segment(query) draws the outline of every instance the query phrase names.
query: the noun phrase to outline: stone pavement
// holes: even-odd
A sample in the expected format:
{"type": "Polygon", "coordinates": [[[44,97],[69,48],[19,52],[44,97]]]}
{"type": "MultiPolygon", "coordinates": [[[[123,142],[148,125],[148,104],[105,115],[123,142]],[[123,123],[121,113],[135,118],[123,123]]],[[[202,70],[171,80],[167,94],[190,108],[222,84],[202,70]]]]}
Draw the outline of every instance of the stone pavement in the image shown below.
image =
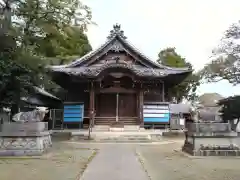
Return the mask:
{"type": "Polygon", "coordinates": [[[84,172],[80,180],[94,180],[98,179],[103,180],[147,180],[149,179],[141,164],[138,159],[138,158],[135,153],[135,148],[134,150],[132,146],[126,146],[114,144],[113,145],[109,145],[104,147],[105,148],[101,148],[96,156],[88,166],[86,170],[84,172]]]}

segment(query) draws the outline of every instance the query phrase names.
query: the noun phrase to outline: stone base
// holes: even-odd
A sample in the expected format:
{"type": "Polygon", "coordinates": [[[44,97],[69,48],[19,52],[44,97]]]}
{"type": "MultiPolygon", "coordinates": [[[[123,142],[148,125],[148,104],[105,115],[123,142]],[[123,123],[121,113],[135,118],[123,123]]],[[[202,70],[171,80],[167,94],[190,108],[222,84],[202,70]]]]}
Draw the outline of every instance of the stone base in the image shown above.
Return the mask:
{"type": "Polygon", "coordinates": [[[230,124],[226,123],[209,123],[203,122],[205,123],[189,123],[187,127],[187,131],[185,133],[185,141],[184,145],[182,149],[185,152],[190,154],[194,156],[240,156],[240,148],[238,147],[239,143],[239,137],[238,137],[236,132],[231,131],[231,127],[230,124]]]}
{"type": "Polygon", "coordinates": [[[170,131],[162,132],[162,136],[167,137],[184,137],[185,136],[185,132],[180,130],[168,130],[170,131]]]}
{"type": "Polygon", "coordinates": [[[0,137],[0,156],[26,156],[41,155],[45,152],[51,147],[52,143],[50,133],[45,132],[41,135],[37,136],[14,136],[4,136],[0,137]]]}
{"type": "Polygon", "coordinates": [[[240,148],[235,144],[231,142],[235,142],[234,141],[226,137],[224,138],[213,138],[215,137],[209,138],[198,138],[190,137],[193,139],[186,139],[183,148],[182,146],[182,151],[194,156],[240,156],[240,148]]]}
{"type": "Polygon", "coordinates": [[[240,151],[239,149],[234,150],[230,150],[229,148],[229,150],[222,148],[221,150],[221,146],[219,149],[205,150],[195,150],[192,144],[186,144],[186,142],[182,148],[182,151],[187,153],[193,156],[240,156],[240,151]]]}

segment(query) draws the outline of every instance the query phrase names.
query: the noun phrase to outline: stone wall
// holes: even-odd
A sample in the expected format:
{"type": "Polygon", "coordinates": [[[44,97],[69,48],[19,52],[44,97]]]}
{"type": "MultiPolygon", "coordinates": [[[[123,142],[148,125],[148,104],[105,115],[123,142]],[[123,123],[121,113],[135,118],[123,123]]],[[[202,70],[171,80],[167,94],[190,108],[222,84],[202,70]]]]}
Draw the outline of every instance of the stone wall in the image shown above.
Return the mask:
{"type": "Polygon", "coordinates": [[[209,123],[205,122],[207,123],[189,123],[188,126],[188,130],[185,134],[186,139],[182,150],[192,155],[199,156],[239,156],[240,154],[239,142],[240,142],[236,132],[231,131],[231,125],[228,123],[209,123]]]}

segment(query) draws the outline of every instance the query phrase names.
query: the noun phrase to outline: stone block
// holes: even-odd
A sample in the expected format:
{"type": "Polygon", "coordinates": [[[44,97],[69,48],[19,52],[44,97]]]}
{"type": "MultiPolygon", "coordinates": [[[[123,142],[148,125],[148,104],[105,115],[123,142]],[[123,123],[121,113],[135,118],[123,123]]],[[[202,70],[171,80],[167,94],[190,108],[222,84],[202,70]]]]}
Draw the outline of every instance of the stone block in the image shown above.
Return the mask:
{"type": "Polygon", "coordinates": [[[197,132],[201,133],[202,131],[202,133],[207,132],[227,132],[231,131],[231,125],[228,123],[192,123],[188,124],[188,132],[197,132]]]}
{"type": "Polygon", "coordinates": [[[239,141],[240,143],[239,138],[236,132],[231,131],[231,127],[230,124],[226,123],[189,123],[188,126],[188,131],[185,133],[186,137],[184,145],[182,149],[184,151],[192,155],[197,156],[239,156],[240,154],[240,148],[238,147],[239,141]]]}
{"type": "Polygon", "coordinates": [[[225,138],[228,137],[235,137],[237,136],[237,132],[229,131],[231,132],[192,132],[189,131],[185,133],[189,136],[198,137],[206,137],[204,138],[211,137],[225,138]]]}
{"type": "Polygon", "coordinates": [[[14,122],[12,123],[3,123],[2,127],[2,131],[3,133],[8,132],[6,133],[15,132],[39,132],[48,131],[48,123],[46,122],[32,122],[22,123],[18,122],[14,122]]]}
{"type": "Polygon", "coordinates": [[[52,144],[51,138],[50,134],[46,135],[45,135],[37,137],[0,137],[0,156],[14,156],[33,155],[40,155],[47,151],[51,146],[52,144]]]}
{"type": "Polygon", "coordinates": [[[50,135],[51,134],[50,131],[35,132],[33,131],[34,132],[29,132],[21,131],[23,132],[19,131],[21,132],[0,132],[0,137],[38,137],[46,135],[50,135]]]}
{"type": "Polygon", "coordinates": [[[0,156],[15,156],[36,155],[40,155],[47,151],[51,146],[52,144],[50,131],[48,131],[47,123],[43,122],[27,122],[23,123],[17,122],[13,122],[15,123],[4,123],[3,126],[2,130],[0,133],[0,156]]]}

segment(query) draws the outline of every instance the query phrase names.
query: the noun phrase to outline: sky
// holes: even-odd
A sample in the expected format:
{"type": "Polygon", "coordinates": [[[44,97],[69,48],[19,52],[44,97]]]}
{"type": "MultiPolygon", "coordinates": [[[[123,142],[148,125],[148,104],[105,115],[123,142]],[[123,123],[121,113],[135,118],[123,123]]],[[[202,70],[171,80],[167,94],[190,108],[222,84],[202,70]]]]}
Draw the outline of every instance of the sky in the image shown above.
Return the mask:
{"type": "MultiPolygon", "coordinates": [[[[210,59],[212,49],[218,45],[224,32],[231,24],[240,20],[240,0],[153,0],[83,0],[83,2],[91,7],[93,15],[93,21],[98,25],[90,25],[87,34],[94,49],[104,43],[109,33],[115,23],[121,24],[121,27],[130,42],[145,54],[153,60],[157,60],[157,55],[161,49],[168,47],[175,47],[177,52],[187,59],[194,67],[197,70],[201,69],[210,59]]],[[[209,93],[215,92],[227,96],[240,94],[240,86],[233,86],[227,82],[220,82],[218,83],[201,85],[197,90],[198,94],[209,93]]]]}

